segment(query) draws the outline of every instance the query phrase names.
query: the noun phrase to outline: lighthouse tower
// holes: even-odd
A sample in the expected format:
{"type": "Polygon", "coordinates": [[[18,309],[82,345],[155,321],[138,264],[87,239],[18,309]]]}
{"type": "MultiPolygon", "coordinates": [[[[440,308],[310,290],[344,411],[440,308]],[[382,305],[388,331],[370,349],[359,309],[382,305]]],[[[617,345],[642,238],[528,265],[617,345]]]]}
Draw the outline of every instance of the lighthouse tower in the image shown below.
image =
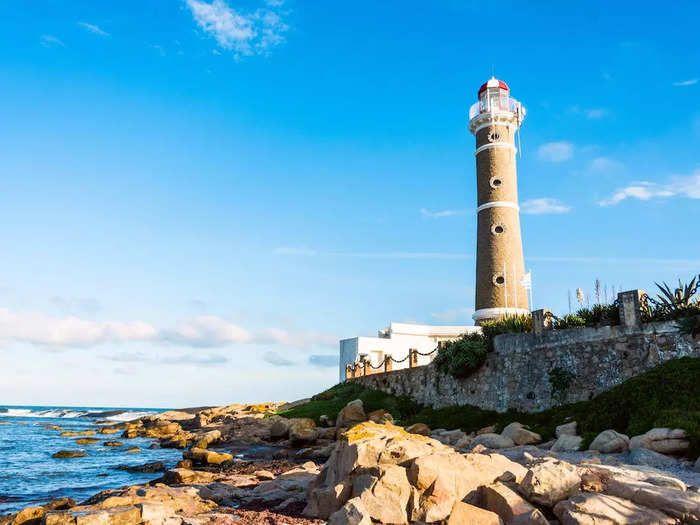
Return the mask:
{"type": "Polygon", "coordinates": [[[476,138],[477,191],[478,195],[477,212],[478,216],[475,311],[473,318],[476,323],[509,315],[529,314],[526,289],[520,284],[524,274],[524,264],[519,213],[517,186],[515,135],[525,116],[525,108],[515,99],[511,97],[509,88],[505,82],[492,78],[481,86],[478,92],[478,101],[469,110],[469,130],[476,138]]]}

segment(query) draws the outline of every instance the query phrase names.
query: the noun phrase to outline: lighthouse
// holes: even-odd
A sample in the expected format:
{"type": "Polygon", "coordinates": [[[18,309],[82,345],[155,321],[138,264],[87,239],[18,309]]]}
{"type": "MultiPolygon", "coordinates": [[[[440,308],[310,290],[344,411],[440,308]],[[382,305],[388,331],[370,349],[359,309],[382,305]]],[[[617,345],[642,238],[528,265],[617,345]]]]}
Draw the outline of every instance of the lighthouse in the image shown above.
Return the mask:
{"type": "Polygon", "coordinates": [[[477,244],[475,312],[472,317],[477,324],[509,315],[528,314],[527,290],[523,287],[524,263],[518,202],[515,135],[525,116],[526,111],[522,104],[510,96],[510,90],[506,83],[494,77],[481,86],[478,92],[478,102],[471,106],[469,113],[469,130],[476,138],[477,214],[477,244]]]}

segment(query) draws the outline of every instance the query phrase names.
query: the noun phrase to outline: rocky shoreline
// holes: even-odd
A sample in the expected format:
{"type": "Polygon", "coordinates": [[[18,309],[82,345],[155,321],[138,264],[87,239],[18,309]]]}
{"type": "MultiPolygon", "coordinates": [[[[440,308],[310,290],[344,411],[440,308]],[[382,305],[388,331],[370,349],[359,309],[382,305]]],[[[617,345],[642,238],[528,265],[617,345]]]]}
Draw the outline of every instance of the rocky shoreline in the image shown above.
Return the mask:
{"type": "MultiPolygon", "coordinates": [[[[126,445],[131,438],[152,438],[155,446],[183,449],[182,460],[171,470],[155,463],[141,465],[139,472],[162,472],[162,476],[148,483],[103,491],[80,503],[66,498],[0,518],[0,525],[125,525],[296,524],[369,525],[373,523],[502,524],[700,524],[699,466],[681,457],[689,444],[682,429],[656,429],[631,438],[610,430],[600,433],[585,452],[578,451],[584,438],[577,436],[575,421],[558,427],[556,440],[542,444],[540,436],[514,421],[499,433],[492,427],[470,434],[458,430],[432,429],[420,423],[406,429],[394,424],[391,414],[383,409],[366,414],[361,401],[355,400],[342,409],[335,421],[321,416],[322,427],[307,418],[288,419],[275,414],[291,405],[270,403],[169,411],[126,423],[101,425],[93,432],[84,433],[79,439],[118,441],[126,445]]],[[[72,450],[66,450],[62,461],[72,461],[72,450]]],[[[46,432],[61,432],[60,427],[47,427],[46,432]]]]}

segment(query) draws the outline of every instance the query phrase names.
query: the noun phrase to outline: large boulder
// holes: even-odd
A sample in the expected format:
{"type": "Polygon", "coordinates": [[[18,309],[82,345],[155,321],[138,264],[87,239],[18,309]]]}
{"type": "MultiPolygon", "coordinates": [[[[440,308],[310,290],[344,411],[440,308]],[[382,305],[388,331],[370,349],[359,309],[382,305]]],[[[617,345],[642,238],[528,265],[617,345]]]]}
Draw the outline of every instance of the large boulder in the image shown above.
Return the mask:
{"type": "Polygon", "coordinates": [[[481,491],[481,498],[482,506],[488,510],[495,513],[507,524],[530,525],[549,525],[548,521],[540,511],[531,505],[516,493],[503,483],[495,483],[495,484],[484,486],[481,491]]]}
{"type": "Polygon", "coordinates": [[[629,449],[632,450],[640,448],[644,448],[664,454],[683,454],[689,447],[689,443],[687,434],[683,429],[655,428],[641,435],[632,437],[629,444],[629,449]]]}
{"type": "Polygon", "coordinates": [[[643,448],[637,448],[629,452],[627,460],[631,465],[643,465],[662,469],[671,467],[677,465],[677,460],[669,456],[643,448]]]}
{"type": "Polygon", "coordinates": [[[390,412],[383,409],[378,409],[367,414],[367,420],[377,423],[381,424],[385,422],[394,423],[394,419],[390,412]]]}
{"type": "Polygon", "coordinates": [[[564,435],[576,435],[577,431],[577,424],[576,420],[571,422],[560,425],[555,428],[555,434],[557,438],[558,438],[564,435]]]}
{"type": "Polygon", "coordinates": [[[557,438],[557,439],[550,449],[553,452],[562,452],[577,451],[580,449],[583,442],[583,437],[574,435],[567,434],[563,434],[557,438]]]}
{"type": "Polygon", "coordinates": [[[541,441],[541,435],[531,431],[525,426],[517,422],[513,422],[505,427],[501,433],[501,436],[511,439],[516,445],[525,445],[537,443],[541,441]]]}
{"type": "Polygon", "coordinates": [[[471,442],[471,446],[482,445],[485,447],[493,449],[510,448],[515,446],[513,440],[508,437],[493,433],[484,433],[476,436],[471,442]]]}
{"type": "Polygon", "coordinates": [[[427,424],[421,423],[416,423],[406,428],[406,431],[410,433],[415,434],[426,436],[430,435],[431,430],[427,424]]]}
{"type": "Polygon", "coordinates": [[[289,433],[290,420],[286,418],[277,416],[272,418],[273,422],[270,428],[270,437],[273,439],[283,439],[288,437],[289,433]]]}
{"type": "Polygon", "coordinates": [[[289,421],[289,437],[290,441],[293,446],[302,446],[312,444],[318,439],[318,431],[312,418],[295,418],[290,420],[289,421]]]}
{"type": "Polygon", "coordinates": [[[205,449],[210,445],[215,443],[221,440],[222,435],[220,430],[213,430],[208,432],[207,432],[200,436],[195,443],[194,447],[205,449]]]}
{"type": "Polygon", "coordinates": [[[367,493],[377,492],[378,487],[390,487],[398,501],[402,503],[406,487],[398,469],[403,471],[409,485],[408,513],[403,520],[432,522],[447,519],[455,503],[466,498],[477,500],[479,487],[492,483],[503,476],[520,481],[527,472],[525,468],[498,454],[460,454],[436,440],[407,432],[402,428],[387,423],[383,425],[366,422],[350,429],[339,440],[317,479],[310,484],[305,515],[325,519],[338,510],[352,497],[360,497],[374,519],[384,521],[376,517],[370,507],[374,502],[367,493]],[[389,473],[381,468],[395,466],[389,473]]]}
{"type": "Polygon", "coordinates": [[[560,521],[561,525],[669,525],[676,523],[674,519],[658,511],[634,503],[626,499],[604,494],[582,492],[567,500],[559,502],[554,508],[554,513],[560,521]]]}
{"type": "Polygon", "coordinates": [[[603,453],[623,453],[628,451],[630,438],[628,436],[617,432],[611,429],[610,430],[606,430],[597,435],[588,448],[603,453]]]}
{"type": "Polygon", "coordinates": [[[563,461],[548,460],[533,465],[519,485],[519,492],[529,501],[542,506],[552,507],[561,500],[567,499],[578,491],[581,483],[581,478],[578,473],[577,468],[570,464],[563,461]]]}
{"type": "Polygon", "coordinates": [[[339,413],[336,420],[336,427],[351,427],[359,423],[366,421],[367,417],[365,413],[363,403],[360,399],[356,399],[356,400],[349,402],[339,413]]]}
{"type": "Polygon", "coordinates": [[[183,453],[183,458],[191,460],[196,463],[207,465],[219,465],[225,462],[233,460],[233,455],[226,453],[221,453],[194,447],[193,448],[183,453]]]}

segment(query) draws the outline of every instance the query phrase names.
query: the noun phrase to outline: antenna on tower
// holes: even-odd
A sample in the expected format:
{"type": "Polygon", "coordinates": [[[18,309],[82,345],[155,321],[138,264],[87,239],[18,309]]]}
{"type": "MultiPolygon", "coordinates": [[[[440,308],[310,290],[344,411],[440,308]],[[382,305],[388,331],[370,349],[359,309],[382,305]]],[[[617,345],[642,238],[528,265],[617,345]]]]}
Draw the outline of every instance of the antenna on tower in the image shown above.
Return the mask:
{"type": "Polygon", "coordinates": [[[492,78],[495,78],[495,67],[492,63],[491,70],[492,68],[492,78]]]}

